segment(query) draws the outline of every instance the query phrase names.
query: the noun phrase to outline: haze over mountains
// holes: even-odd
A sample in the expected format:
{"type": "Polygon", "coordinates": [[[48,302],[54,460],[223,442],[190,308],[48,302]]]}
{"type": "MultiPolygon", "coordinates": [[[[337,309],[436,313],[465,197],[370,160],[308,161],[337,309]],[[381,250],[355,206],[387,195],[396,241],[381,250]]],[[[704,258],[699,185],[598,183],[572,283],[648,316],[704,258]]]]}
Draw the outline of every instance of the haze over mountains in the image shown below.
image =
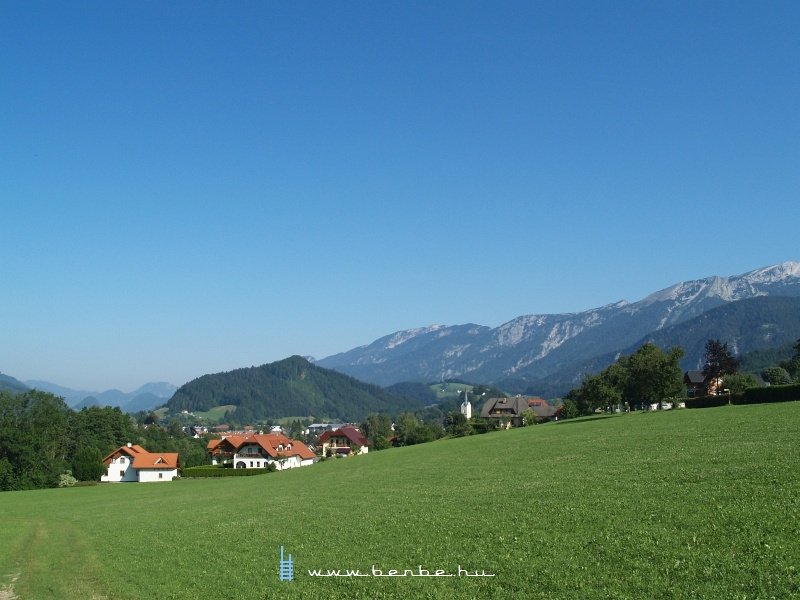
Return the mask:
{"type": "Polygon", "coordinates": [[[164,382],[148,383],[131,392],[126,393],[116,389],[107,390],[102,392],[80,390],[76,390],[45,381],[33,380],[28,380],[23,383],[29,388],[33,388],[49,392],[64,398],[68,405],[78,410],[84,407],[93,405],[119,407],[126,412],[134,412],[151,409],[164,404],[169,400],[177,389],[174,385],[164,382]]]}
{"type": "MultiPolygon", "coordinates": [[[[579,382],[587,368],[596,371],[610,364],[619,353],[627,353],[650,338],[658,339],[660,344],[681,345],[665,334],[672,332],[675,339],[683,336],[677,326],[707,314],[714,309],[744,300],[781,297],[800,298],[800,262],[786,262],[732,277],[715,276],[675,284],[634,303],[622,301],[579,313],[534,315],[521,316],[495,328],[473,324],[449,326],[438,325],[396,332],[366,345],[316,361],[319,366],[335,369],[364,381],[384,385],[405,381],[435,381],[458,378],[470,381],[496,384],[510,391],[523,392],[536,385],[550,388],[545,393],[564,392],[579,382]]],[[[800,305],[792,301],[766,308],[759,300],[731,313],[713,313],[707,318],[718,325],[704,328],[702,336],[724,337],[722,333],[713,336],[713,331],[727,331],[732,337],[728,342],[740,352],[772,346],[800,336],[800,331],[793,327],[800,305]],[[750,311],[761,311],[775,322],[753,323],[756,317],[748,315],[750,311]],[[739,320],[739,326],[722,322],[731,318],[739,320]]],[[[700,360],[693,340],[683,364],[695,368],[700,360]]]]}
{"type": "MultiPolygon", "coordinates": [[[[552,397],[562,395],[579,384],[584,373],[599,372],[623,354],[629,354],[649,340],[664,348],[680,345],[686,353],[681,365],[685,370],[701,367],[706,339],[721,338],[738,354],[784,345],[800,338],[800,262],[787,262],[731,277],[713,277],[678,283],[632,303],[621,301],[583,312],[521,316],[495,328],[474,324],[448,326],[438,325],[401,331],[383,337],[367,345],[316,361],[315,366],[335,370],[365,382],[382,386],[405,382],[428,383],[450,379],[489,384],[513,393],[532,393],[552,397]]],[[[73,409],[95,404],[117,406],[130,413],[167,404],[178,388],[168,383],[149,383],[130,393],[113,390],[98,392],[71,389],[48,382],[31,380],[22,382],[0,373],[0,388],[18,391],[33,387],[62,396],[73,409]]],[[[345,415],[344,408],[319,404],[325,393],[316,389],[308,408],[312,414],[345,415]]],[[[260,396],[267,383],[260,377],[270,369],[255,368],[233,372],[252,375],[253,390],[246,393],[250,401],[260,396]]],[[[201,391],[208,378],[201,378],[182,387],[182,395],[201,396],[209,403],[208,390],[201,391]]],[[[212,395],[223,404],[242,405],[242,399],[230,399],[230,389],[212,395]]],[[[244,402],[252,414],[260,414],[259,402],[244,402]]],[[[295,415],[302,415],[299,396],[293,396],[295,415]]],[[[385,400],[379,395],[363,404],[380,406],[385,400]]],[[[301,371],[317,374],[307,364],[301,371]]],[[[227,381],[225,373],[211,377],[227,381]]],[[[286,364],[294,364],[300,357],[294,357],[286,364]]],[[[236,390],[245,389],[238,380],[236,390]]]]}

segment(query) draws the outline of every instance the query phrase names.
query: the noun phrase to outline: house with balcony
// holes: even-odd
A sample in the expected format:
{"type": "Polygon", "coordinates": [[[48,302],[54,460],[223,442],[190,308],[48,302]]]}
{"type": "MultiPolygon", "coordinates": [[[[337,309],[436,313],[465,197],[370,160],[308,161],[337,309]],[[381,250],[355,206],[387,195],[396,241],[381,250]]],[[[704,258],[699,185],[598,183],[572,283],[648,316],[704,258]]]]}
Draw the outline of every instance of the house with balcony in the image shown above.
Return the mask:
{"type": "Polygon", "coordinates": [[[520,427],[524,425],[524,419],[523,414],[529,407],[527,399],[519,396],[509,398],[505,397],[501,398],[490,398],[484,404],[481,410],[480,417],[494,422],[497,427],[502,428],[520,427]]]}
{"type": "Polygon", "coordinates": [[[281,470],[309,465],[314,463],[318,458],[303,442],[291,439],[280,433],[263,434],[232,435],[220,439],[210,440],[207,446],[207,450],[211,456],[213,464],[230,461],[234,468],[267,468],[274,464],[277,470],[281,470]]]}
{"type": "Polygon", "coordinates": [[[330,431],[326,431],[319,437],[319,443],[321,447],[322,455],[327,457],[336,456],[343,456],[359,454],[365,454],[369,451],[368,442],[364,435],[357,428],[350,426],[346,426],[330,431]]]}

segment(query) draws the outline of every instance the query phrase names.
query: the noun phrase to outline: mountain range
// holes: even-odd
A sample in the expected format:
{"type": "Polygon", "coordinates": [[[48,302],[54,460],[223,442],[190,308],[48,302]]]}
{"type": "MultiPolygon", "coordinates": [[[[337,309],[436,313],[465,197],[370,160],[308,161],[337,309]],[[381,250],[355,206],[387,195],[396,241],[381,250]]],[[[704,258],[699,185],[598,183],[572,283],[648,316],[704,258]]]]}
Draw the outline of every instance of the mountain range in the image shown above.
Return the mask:
{"type": "Polygon", "coordinates": [[[174,385],[164,382],[153,382],[145,384],[132,392],[123,392],[117,389],[113,389],[100,392],[80,390],[76,390],[45,381],[33,380],[28,380],[23,383],[28,388],[33,388],[49,392],[64,398],[65,402],[74,409],[79,410],[86,406],[107,406],[118,407],[125,412],[135,412],[152,409],[165,404],[177,389],[174,385]]]}
{"type": "MultiPolygon", "coordinates": [[[[550,386],[546,393],[563,393],[578,383],[583,373],[600,370],[637,345],[652,339],[661,345],[679,345],[687,330],[677,327],[703,317],[705,325],[692,324],[690,329],[710,338],[719,338],[741,352],[779,344],[778,338],[800,338],[800,329],[789,330],[799,311],[797,302],[790,302],[766,308],[763,298],[800,297],[800,262],[786,262],[730,277],[715,276],[675,284],[634,303],[621,301],[579,313],[529,315],[521,316],[495,328],[473,324],[448,326],[438,325],[395,332],[363,346],[319,360],[316,364],[348,374],[361,380],[385,386],[404,381],[430,382],[455,379],[495,384],[513,392],[535,392],[535,386],[550,386]],[[752,299],[756,301],[729,312],[713,313],[714,309],[752,299]],[[739,319],[740,325],[725,324],[726,319],[739,319]],[[762,311],[761,317],[748,316],[749,311],[762,311]]],[[[694,338],[691,347],[685,347],[684,365],[695,368],[702,359],[702,345],[694,338]]]]}

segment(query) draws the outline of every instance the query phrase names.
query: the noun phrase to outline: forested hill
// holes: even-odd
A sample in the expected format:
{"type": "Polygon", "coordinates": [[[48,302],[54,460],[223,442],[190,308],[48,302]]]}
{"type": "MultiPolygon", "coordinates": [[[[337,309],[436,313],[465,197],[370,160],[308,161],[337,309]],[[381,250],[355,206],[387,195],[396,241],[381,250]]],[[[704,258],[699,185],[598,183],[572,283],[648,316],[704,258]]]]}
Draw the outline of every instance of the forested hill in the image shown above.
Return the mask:
{"type": "Polygon", "coordinates": [[[23,392],[29,389],[27,386],[13,377],[0,373],[0,391],[4,390],[17,393],[19,392],[23,392]]]}
{"type": "Polygon", "coordinates": [[[316,366],[298,355],[277,362],[256,367],[237,369],[229,372],[205,375],[180,387],[167,404],[172,413],[187,410],[193,412],[208,410],[216,406],[235,405],[236,409],[231,417],[240,423],[293,416],[312,417],[316,420],[359,421],[372,412],[394,413],[421,408],[421,402],[403,396],[390,394],[377,386],[361,382],[349,376],[316,366]]]}

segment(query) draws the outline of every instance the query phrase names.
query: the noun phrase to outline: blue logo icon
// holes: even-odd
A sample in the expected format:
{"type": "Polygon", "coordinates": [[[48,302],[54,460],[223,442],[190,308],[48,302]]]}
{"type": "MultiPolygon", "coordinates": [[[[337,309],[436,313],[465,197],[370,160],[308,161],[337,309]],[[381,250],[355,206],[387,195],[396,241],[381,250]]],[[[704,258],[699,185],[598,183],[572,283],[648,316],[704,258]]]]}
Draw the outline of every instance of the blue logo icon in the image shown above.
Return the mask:
{"type": "Polygon", "coordinates": [[[280,550],[279,577],[281,581],[293,581],[293,559],[291,554],[288,555],[288,559],[284,559],[284,547],[281,545],[280,550]]]}

